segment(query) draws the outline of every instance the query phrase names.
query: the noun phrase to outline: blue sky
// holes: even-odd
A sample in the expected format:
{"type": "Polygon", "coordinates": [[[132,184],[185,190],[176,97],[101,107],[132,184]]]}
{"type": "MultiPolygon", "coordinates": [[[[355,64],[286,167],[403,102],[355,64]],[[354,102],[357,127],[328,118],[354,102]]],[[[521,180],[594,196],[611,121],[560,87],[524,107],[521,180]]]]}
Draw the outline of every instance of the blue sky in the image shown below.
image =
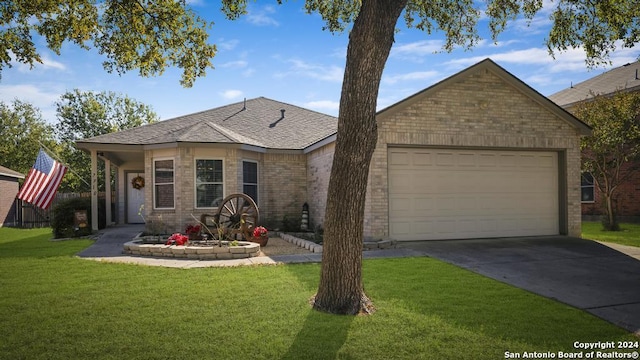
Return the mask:
{"type": "MultiPolygon", "coordinates": [[[[322,30],[323,24],[320,16],[305,14],[303,1],[289,1],[279,6],[274,2],[250,2],[248,14],[233,22],[223,18],[217,1],[191,0],[191,7],[203,17],[215,23],[210,30],[210,42],[217,44],[218,52],[213,61],[215,69],[208,69],[206,77],[197,79],[193,88],[182,88],[179,83],[181,69],[171,68],[160,77],[142,78],[134,71],[121,76],[104,71],[101,64],[104,58],[95,51],[87,51],[65,43],[60,57],[46,49],[42,39],[37,39],[44,61],[33,68],[20,64],[2,70],[0,85],[0,101],[10,102],[15,98],[32,103],[41,109],[44,118],[51,123],[56,123],[54,104],[64,92],[76,89],[91,91],[112,91],[126,95],[151,106],[163,120],[240,101],[244,98],[266,97],[337,116],[348,34],[334,34],[322,30]]],[[[430,35],[415,29],[406,29],[401,20],[392,51],[383,75],[378,102],[379,110],[411,95],[488,57],[544,95],[549,95],[615,67],[638,60],[640,48],[620,49],[611,55],[612,66],[590,70],[586,66],[584,53],[580,48],[556,55],[555,61],[547,52],[544,42],[550,27],[549,6],[545,6],[528,27],[523,19],[511,23],[495,45],[489,38],[470,51],[456,50],[451,53],[434,53],[441,48],[443,37],[440,32],[430,35]]],[[[482,35],[486,38],[487,20],[479,23],[482,35]]]]}

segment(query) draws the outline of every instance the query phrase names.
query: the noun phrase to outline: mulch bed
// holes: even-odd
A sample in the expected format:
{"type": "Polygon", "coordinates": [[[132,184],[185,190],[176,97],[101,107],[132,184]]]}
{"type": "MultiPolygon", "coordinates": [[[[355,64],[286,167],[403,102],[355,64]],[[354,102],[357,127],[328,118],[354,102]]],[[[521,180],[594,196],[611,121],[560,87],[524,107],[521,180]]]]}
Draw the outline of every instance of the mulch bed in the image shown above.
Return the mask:
{"type": "Polygon", "coordinates": [[[269,238],[267,246],[261,247],[260,256],[284,255],[299,254],[309,254],[312,252],[308,250],[286,241],[278,237],[269,238]]]}

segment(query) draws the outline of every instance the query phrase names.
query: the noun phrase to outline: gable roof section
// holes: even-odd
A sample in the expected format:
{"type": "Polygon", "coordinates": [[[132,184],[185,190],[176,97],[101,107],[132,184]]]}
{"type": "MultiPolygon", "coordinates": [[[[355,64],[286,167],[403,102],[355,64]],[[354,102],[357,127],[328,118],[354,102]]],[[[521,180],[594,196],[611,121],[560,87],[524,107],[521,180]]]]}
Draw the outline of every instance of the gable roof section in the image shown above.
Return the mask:
{"type": "Polygon", "coordinates": [[[606,95],[611,94],[619,90],[630,91],[640,91],[640,61],[636,61],[611,70],[577,84],[549,96],[549,99],[561,106],[566,108],[576,103],[593,98],[594,95],[606,95]]]}
{"type": "Polygon", "coordinates": [[[0,166],[0,176],[12,177],[13,178],[19,179],[23,179],[25,178],[24,174],[22,174],[16,171],[10,169],[3,166],[0,166]]]}
{"type": "Polygon", "coordinates": [[[378,117],[388,116],[409,106],[438,91],[449,84],[471,75],[479,71],[488,70],[519,91],[574,127],[581,135],[589,135],[591,132],[591,128],[580,120],[553,102],[488,58],[480,62],[445,79],[397,103],[379,111],[377,114],[378,117]]]}
{"type": "Polygon", "coordinates": [[[337,118],[332,116],[262,97],[257,98],[171,119],[126,130],[76,141],[81,148],[83,144],[153,145],[173,143],[234,144],[244,144],[269,149],[302,150],[337,133],[337,118]]]}

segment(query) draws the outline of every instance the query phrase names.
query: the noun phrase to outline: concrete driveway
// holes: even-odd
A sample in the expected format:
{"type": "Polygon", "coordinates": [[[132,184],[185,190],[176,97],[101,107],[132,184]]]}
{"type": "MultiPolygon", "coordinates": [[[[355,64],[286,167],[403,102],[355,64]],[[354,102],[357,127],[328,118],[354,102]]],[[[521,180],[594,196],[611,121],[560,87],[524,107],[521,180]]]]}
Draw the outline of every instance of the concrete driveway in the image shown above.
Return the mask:
{"type": "Polygon", "coordinates": [[[640,335],[640,260],[593,241],[561,236],[545,237],[436,241],[401,242],[398,247],[411,249],[425,255],[433,257],[489,277],[567,304],[582,309],[621,327],[640,335]]]}

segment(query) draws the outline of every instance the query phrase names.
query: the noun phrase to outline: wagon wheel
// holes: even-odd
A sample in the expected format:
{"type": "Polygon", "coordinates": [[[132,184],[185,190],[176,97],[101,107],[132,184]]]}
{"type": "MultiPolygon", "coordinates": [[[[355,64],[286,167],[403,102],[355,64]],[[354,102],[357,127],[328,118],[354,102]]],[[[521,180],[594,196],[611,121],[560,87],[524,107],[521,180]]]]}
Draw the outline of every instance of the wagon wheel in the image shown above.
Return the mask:
{"type": "Polygon", "coordinates": [[[252,235],[252,231],[258,222],[259,214],[258,208],[254,201],[248,196],[244,194],[233,194],[226,197],[222,202],[218,208],[218,226],[223,229],[226,235],[233,240],[249,240],[252,235]]]}

